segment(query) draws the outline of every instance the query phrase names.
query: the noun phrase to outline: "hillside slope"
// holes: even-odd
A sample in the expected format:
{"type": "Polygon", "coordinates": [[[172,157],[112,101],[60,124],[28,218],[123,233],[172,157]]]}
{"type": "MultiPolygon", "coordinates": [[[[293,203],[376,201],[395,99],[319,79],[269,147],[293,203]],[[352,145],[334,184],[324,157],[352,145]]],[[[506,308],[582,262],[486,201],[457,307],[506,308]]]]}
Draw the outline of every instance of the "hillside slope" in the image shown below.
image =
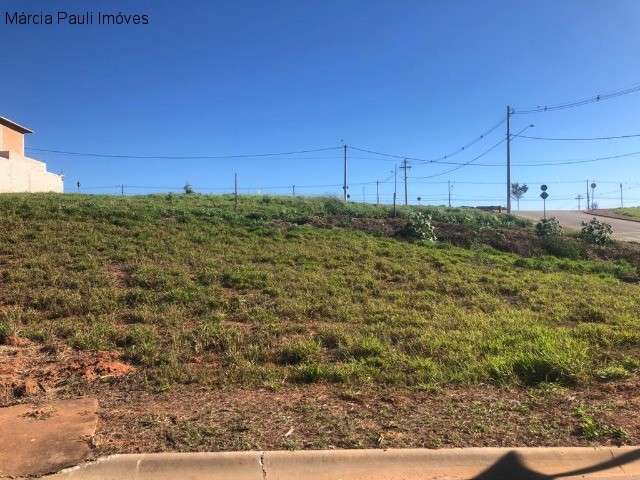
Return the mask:
{"type": "MultiPolygon", "coordinates": [[[[406,401],[429,405],[424,392],[461,392],[460,397],[515,395],[551,391],[544,401],[557,402],[555,395],[635,382],[640,363],[640,296],[634,252],[618,257],[611,252],[587,252],[571,238],[561,245],[540,244],[525,221],[470,210],[428,209],[434,217],[437,242],[413,240],[406,227],[410,209],[391,219],[388,207],[344,205],[332,199],[242,197],[236,210],[232,197],[186,196],[102,197],[74,195],[2,195],[0,201],[0,339],[24,339],[51,363],[60,358],[103,352],[136,371],[125,376],[101,375],[110,383],[97,385],[80,372],[40,379],[43,389],[61,395],[100,391],[103,404],[133,409],[131,395],[154,402],[169,401],[168,392],[182,392],[196,410],[208,402],[198,392],[242,391],[241,398],[277,399],[279,395],[325,395],[325,401],[380,401],[381,392],[401,391],[406,401]]],[[[238,448],[234,440],[215,444],[200,421],[193,436],[179,429],[172,441],[159,440],[174,428],[154,419],[149,427],[156,437],[145,440],[158,449],[238,448]]],[[[371,446],[368,433],[346,432],[336,427],[325,439],[292,445],[296,448],[339,443],[344,446],[371,446]]],[[[601,436],[574,441],[617,441],[637,437],[637,425],[631,423],[619,435],[605,429],[601,436]]],[[[548,443],[559,435],[573,435],[569,420],[530,443],[548,443]]],[[[473,445],[477,432],[444,443],[473,445]]],[[[425,439],[411,441],[409,434],[393,446],[424,445],[425,439]]],[[[110,443],[114,438],[110,437],[106,451],[130,451],[131,446],[110,443]]],[[[15,391],[6,387],[3,403],[15,401],[15,391]]],[[[404,415],[389,413],[387,421],[397,423],[404,415]]],[[[231,402],[236,410],[240,401],[227,397],[219,403],[231,402]]],[[[265,445],[253,437],[246,448],[265,445]]]]}

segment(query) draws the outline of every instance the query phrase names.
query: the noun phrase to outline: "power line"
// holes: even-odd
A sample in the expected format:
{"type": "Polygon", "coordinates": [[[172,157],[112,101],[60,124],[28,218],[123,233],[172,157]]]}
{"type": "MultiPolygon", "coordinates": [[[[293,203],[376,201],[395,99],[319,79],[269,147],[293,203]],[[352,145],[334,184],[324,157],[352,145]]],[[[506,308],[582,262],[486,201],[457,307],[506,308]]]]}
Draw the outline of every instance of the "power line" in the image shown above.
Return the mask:
{"type": "Polygon", "coordinates": [[[453,168],[434,174],[428,176],[418,177],[424,179],[433,178],[447,174],[458,170],[464,167],[469,165],[475,161],[481,158],[492,151],[507,140],[505,138],[496,143],[486,150],[472,159],[453,168]]]}
{"type": "Polygon", "coordinates": [[[457,149],[451,152],[432,159],[426,159],[408,156],[404,155],[392,154],[356,147],[349,145],[349,148],[357,151],[403,160],[405,159],[413,161],[417,161],[427,163],[446,163],[441,161],[447,159],[464,151],[476,143],[482,140],[499,127],[506,121],[506,117],[504,117],[496,124],[481,133],[481,134],[457,149]]]}
{"type": "Polygon", "coordinates": [[[522,135],[513,135],[521,138],[536,140],[557,141],[588,141],[607,140],[622,139],[640,137],[640,134],[632,134],[630,135],[613,136],[603,137],[593,137],[571,138],[542,137],[522,135]]]}
{"type": "Polygon", "coordinates": [[[581,159],[563,161],[549,162],[529,163],[525,163],[513,164],[519,166],[531,166],[529,167],[545,166],[570,165],[574,164],[591,163],[606,160],[629,157],[632,156],[639,155],[640,151],[631,152],[623,154],[607,156],[591,158],[592,159],[581,159]]]}
{"type": "Polygon", "coordinates": [[[568,102],[556,104],[539,106],[511,111],[515,114],[523,114],[543,112],[566,109],[603,101],[613,98],[634,93],[640,91],[640,83],[636,83],[629,87],[597,95],[568,102]]]}
{"type": "Polygon", "coordinates": [[[33,147],[26,147],[30,150],[41,152],[61,154],[62,155],[85,156],[89,157],[110,158],[141,159],[162,159],[175,160],[198,159],[223,159],[246,158],[252,158],[278,156],[283,156],[308,153],[321,152],[341,149],[344,147],[340,146],[338,147],[327,147],[323,148],[271,153],[245,154],[219,155],[194,155],[176,156],[154,155],[107,154],[86,152],[77,152],[45,149],[33,147]]]}

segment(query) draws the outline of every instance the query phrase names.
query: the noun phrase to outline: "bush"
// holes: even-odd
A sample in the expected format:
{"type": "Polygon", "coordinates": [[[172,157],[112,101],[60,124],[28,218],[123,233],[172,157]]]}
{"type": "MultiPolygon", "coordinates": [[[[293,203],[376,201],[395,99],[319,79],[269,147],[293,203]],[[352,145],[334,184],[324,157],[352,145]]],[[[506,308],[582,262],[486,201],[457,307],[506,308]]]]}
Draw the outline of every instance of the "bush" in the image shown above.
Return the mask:
{"type": "Polygon", "coordinates": [[[607,223],[599,221],[594,217],[589,223],[582,222],[582,229],[580,233],[580,238],[589,243],[597,245],[605,245],[611,242],[613,233],[611,225],[607,223]]]}
{"type": "Polygon", "coordinates": [[[543,247],[548,253],[557,257],[573,259],[578,259],[581,255],[581,251],[576,240],[559,236],[552,236],[550,237],[544,237],[543,247]]]}
{"type": "Polygon", "coordinates": [[[552,218],[543,219],[538,222],[535,227],[536,234],[540,237],[545,238],[559,237],[562,233],[562,228],[557,218],[551,217],[552,218]]]}
{"type": "Polygon", "coordinates": [[[432,218],[431,215],[426,215],[418,211],[411,211],[408,215],[408,222],[403,231],[404,235],[410,238],[426,241],[433,242],[437,240],[435,233],[435,229],[431,222],[432,218]]]}

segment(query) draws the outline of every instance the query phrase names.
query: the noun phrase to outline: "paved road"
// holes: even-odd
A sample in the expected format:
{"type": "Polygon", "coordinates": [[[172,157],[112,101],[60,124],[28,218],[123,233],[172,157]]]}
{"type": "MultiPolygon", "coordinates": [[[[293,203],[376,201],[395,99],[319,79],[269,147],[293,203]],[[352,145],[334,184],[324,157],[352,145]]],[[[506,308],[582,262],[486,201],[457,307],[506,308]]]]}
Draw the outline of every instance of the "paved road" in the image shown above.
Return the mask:
{"type": "MultiPolygon", "coordinates": [[[[629,221],[619,219],[600,217],[596,217],[600,220],[610,224],[612,226],[615,238],[621,240],[640,242],[640,222],[629,221]]],[[[594,216],[581,211],[559,210],[547,210],[547,217],[556,217],[564,228],[580,229],[582,221],[590,221],[594,216]]],[[[536,221],[542,218],[544,212],[540,211],[522,211],[520,212],[514,212],[516,215],[536,221]]]]}

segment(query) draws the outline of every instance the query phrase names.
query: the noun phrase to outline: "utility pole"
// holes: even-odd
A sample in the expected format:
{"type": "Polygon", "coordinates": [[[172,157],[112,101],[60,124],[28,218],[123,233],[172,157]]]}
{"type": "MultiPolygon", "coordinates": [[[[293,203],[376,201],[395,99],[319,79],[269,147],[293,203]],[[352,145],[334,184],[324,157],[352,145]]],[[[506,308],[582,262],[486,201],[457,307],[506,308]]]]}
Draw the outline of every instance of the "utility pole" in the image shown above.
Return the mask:
{"type": "Polygon", "coordinates": [[[343,201],[346,202],[347,200],[347,188],[348,190],[347,181],[347,146],[346,143],[343,147],[344,158],[343,169],[343,201]]]}
{"type": "Polygon", "coordinates": [[[122,184],[121,187],[121,195],[124,195],[124,184],[122,184]]]}
{"type": "Polygon", "coordinates": [[[238,184],[237,173],[234,173],[234,193],[235,207],[237,210],[238,202],[238,184]]]}
{"type": "Polygon", "coordinates": [[[448,180],[448,205],[450,209],[451,207],[451,188],[452,190],[451,182],[452,181],[448,180]]]}
{"type": "Polygon", "coordinates": [[[578,211],[582,210],[581,209],[581,202],[582,198],[583,198],[581,194],[578,194],[576,198],[575,196],[575,199],[578,200],[578,211]]]}
{"type": "Polygon", "coordinates": [[[408,162],[406,158],[403,160],[403,164],[401,167],[404,171],[404,202],[405,206],[408,205],[408,196],[407,177],[407,170],[413,167],[409,166],[408,167],[408,162]]]}
{"type": "Polygon", "coordinates": [[[296,197],[295,196],[296,194],[295,191],[295,185],[292,185],[292,196],[296,197]]]}
{"type": "Polygon", "coordinates": [[[620,207],[623,208],[623,190],[622,183],[620,183],[620,207]]]}
{"type": "Polygon", "coordinates": [[[376,180],[376,205],[379,205],[379,182],[380,181],[376,180]]]}
{"type": "Polygon", "coordinates": [[[507,170],[506,181],[507,205],[507,213],[510,214],[511,212],[511,169],[510,146],[510,120],[511,110],[510,106],[507,106],[506,129],[507,129],[506,136],[506,140],[507,144],[506,149],[507,170]]]}
{"type": "Polygon", "coordinates": [[[397,165],[398,164],[394,165],[394,172],[393,170],[394,176],[394,184],[393,203],[393,214],[394,218],[396,215],[396,211],[397,193],[397,165]]]}
{"type": "Polygon", "coordinates": [[[363,204],[366,203],[365,186],[362,186],[362,198],[363,204]]]}
{"type": "Polygon", "coordinates": [[[590,186],[589,181],[587,178],[586,185],[587,183],[586,198],[587,203],[586,207],[586,211],[590,209],[590,203],[589,184],[590,186]]]}

